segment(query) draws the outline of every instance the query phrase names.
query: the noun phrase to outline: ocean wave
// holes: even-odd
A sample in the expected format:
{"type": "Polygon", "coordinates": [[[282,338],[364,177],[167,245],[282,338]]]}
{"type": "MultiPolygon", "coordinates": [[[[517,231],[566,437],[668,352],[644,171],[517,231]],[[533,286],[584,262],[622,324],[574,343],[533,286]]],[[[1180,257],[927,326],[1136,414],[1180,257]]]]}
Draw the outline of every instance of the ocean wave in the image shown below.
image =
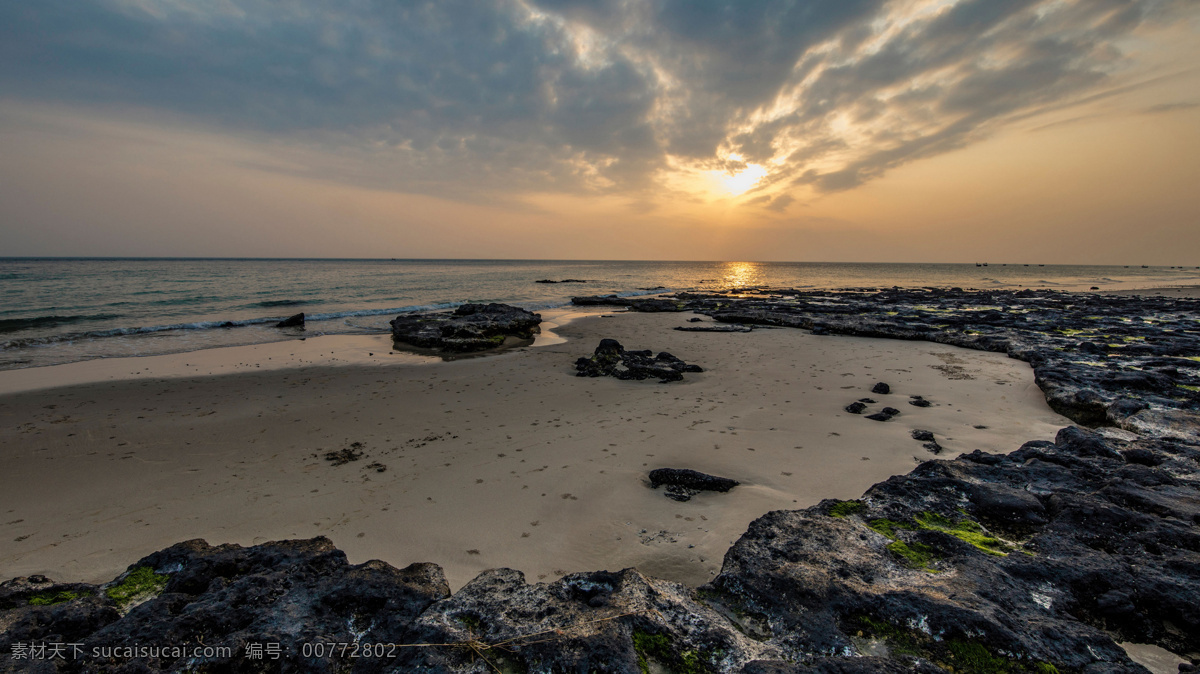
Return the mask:
{"type": "Polygon", "coordinates": [[[170,331],[204,330],[204,329],[241,327],[249,325],[278,322],[281,318],[272,318],[254,319],[238,321],[207,321],[144,327],[116,328],[107,330],[64,333],[64,334],[18,339],[0,343],[0,350],[55,344],[88,339],[155,334],[170,331]]]}
{"type": "Polygon", "coordinates": [[[67,316],[53,315],[39,316],[30,318],[0,319],[0,333],[6,333],[17,332],[28,329],[47,328],[77,323],[108,320],[120,318],[120,314],[97,314],[93,315],[75,315],[67,316]]]}
{"type": "Polygon", "coordinates": [[[675,290],[665,287],[655,288],[656,289],[627,291],[615,293],[616,296],[621,297],[631,297],[669,293],[675,290]]]}
{"type": "Polygon", "coordinates": [[[301,306],[311,304],[320,303],[322,300],[296,300],[289,299],[285,300],[270,300],[258,302],[249,306],[253,306],[267,308],[280,307],[301,306]]]}
{"type": "MultiPolygon", "coordinates": [[[[259,325],[269,325],[280,321],[285,316],[273,316],[239,320],[222,321],[218,320],[181,323],[153,326],[117,328],[106,330],[73,332],[55,335],[17,339],[0,343],[0,350],[4,350],[47,345],[84,340],[147,335],[173,331],[188,331],[236,328],[259,325]]],[[[306,315],[306,321],[323,321],[343,319],[353,317],[443,310],[461,306],[462,302],[410,306],[381,309],[374,309],[306,315]]]]}
{"type": "Polygon", "coordinates": [[[372,316],[396,313],[409,313],[425,311],[438,311],[455,308],[467,302],[449,302],[433,304],[381,309],[370,309],[319,314],[306,314],[306,321],[314,321],[333,320],[353,317],[372,316]]]}
{"type": "MultiPolygon", "coordinates": [[[[213,320],[152,326],[115,328],[106,330],[79,331],[47,336],[23,338],[0,342],[0,350],[7,350],[51,345],[77,341],[121,337],[145,336],[174,331],[188,331],[241,328],[251,326],[272,325],[286,316],[272,316],[238,320],[213,320]]],[[[468,302],[444,302],[429,304],[312,314],[305,314],[306,322],[336,321],[359,317],[451,310],[468,302]]],[[[623,297],[658,294],[672,291],[666,288],[650,290],[638,290],[616,293],[623,297]]],[[[0,320],[0,332],[10,332],[25,328],[1,329],[5,324],[38,319],[13,319],[8,321],[0,320]]],[[[553,304],[543,303],[537,308],[548,309],[566,306],[569,300],[553,304]]],[[[101,316],[106,319],[120,317],[118,315],[100,315],[92,318],[98,321],[101,316]]],[[[87,317],[41,317],[46,318],[79,319],[87,317]]],[[[45,323],[37,327],[52,327],[55,323],[45,323]]],[[[316,336],[310,332],[308,336],[316,336]]]]}

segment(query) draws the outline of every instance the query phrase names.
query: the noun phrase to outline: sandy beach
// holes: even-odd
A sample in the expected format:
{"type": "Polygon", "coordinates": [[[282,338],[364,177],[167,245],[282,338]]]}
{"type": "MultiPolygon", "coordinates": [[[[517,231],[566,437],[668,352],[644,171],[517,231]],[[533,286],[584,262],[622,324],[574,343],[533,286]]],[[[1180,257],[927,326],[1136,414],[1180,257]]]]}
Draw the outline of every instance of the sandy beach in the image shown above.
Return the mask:
{"type": "Polygon", "coordinates": [[[392,352],[388,337],[329,337],[138,359],[120,359],[0,373],[0,443],[5,449],[0,479],[0,577],[41,574],[65,581],[106,582],[143,555],[189,538],[248,545],[276,539],[327,536],[355,562],[378,558],[398,567],[421,560],[441,564],[455,589],[488,567],[515,567],[533,580],[555,579],[567,571],[636,567],[648,574],[696,585],[718,572],[724,552],[753,519],[770,510],[806,507],[826,498],[855,498],[870,485],[934,457],[909,435],[914,428],[933,431],[949,458],[975,449],[1008,453],[1027,440],[1048,439],[1070,422],[1048,408],[1027,364],[996,354],[922,342],[815,335],[787,328],[728,334],[675,332],[692,314],[595,313],[551,316],[539,345],[455,362],[392,352]],[[573,363],[608,336],[630,348],[668,351],[707,370],[671,384],[574,377],[573,363]],[[681,504],[648,487],[646,474],[658,467],[690,468],[741,481],[729,494],[705,493],[681,504]],[[902,415],[881,424],[842,409],[865,396],[900,409],[902,415]],[[337,466],[324,455],[348,448],[362,457],[337,466]],[[924,409],[908,405],[909,395],[922,395],[934,404],[924,409]],[[893,388],[889,396],[869,393],[880,380],[893,388]]]}

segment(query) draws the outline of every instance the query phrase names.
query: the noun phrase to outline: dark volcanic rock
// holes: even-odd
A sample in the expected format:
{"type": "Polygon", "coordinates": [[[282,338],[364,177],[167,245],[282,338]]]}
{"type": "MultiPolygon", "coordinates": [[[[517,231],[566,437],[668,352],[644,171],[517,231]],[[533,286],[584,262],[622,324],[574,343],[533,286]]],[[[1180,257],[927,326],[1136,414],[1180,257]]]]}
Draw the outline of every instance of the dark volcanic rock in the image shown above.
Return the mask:
{"type": "MultiPolygon", "coordinates": [[[[748,288],[738,297],[682,294],[667,302],[727,323],[803,328],[826,333],[923,340],[997,352],[1029,362],[1051,406],[1081,424],[1121,426],[1123,441],[1075,425],[1060,432],[1054,442],[1032,441],[1007,455],[975,451],[952,460],[933,460],[873,486],[858,502],[824,502],[807,510],[771,512],[755,520],[727,553],[719,576],[696,591],[629,571],[570,574],[553,583],[528,585],[516,570],[488,570],[451,597],[438,567],[422,564],[399,570],[377,561],[353,567],[326,539],[272,543],[245,549],[190,541],[152,555],[133,566],[167,576],[159,594],[138,605],[118,604],[102,585],[60,584],[36,576],[0,585],[0,672],[280,671],[284,672],[493,671],[704,672],[1143,672],[1114,641],[1154,644],[1194,661],[1200,659],[1200,362],[1199,301],[1022,291],[905,290],[787,291],[748,288]],[[155,644],[226,646],[231,654],[195,659],[157,657],[50,662],[15,659],[12,646],[37,643],[117,646],[155,644]],[[418,645],[381,658],[353,658],[338,652],[304,659],[301,644],[351,642],[418,645]],[[279,661],[247,659],[249,646],[280,643],[279,661]]],[[[608,339],[594,357],[621,368],[628,352],[608,339]]],[[[675,362],[646,351],[632,357],[660,363],[675,362]]]]}
{"type": "Polygon", "coordinates": [[[674,329],[678,331],[691,332],[716,332],[720,333],[745,332],[752,332],[753,326],[730,324],[715,324],[717,325],[693,326],[676,326],[674,329]]]}
{"type": "MultiPolygon", "coordinates": [[[[140,605],[119,605],[101,586],[55,584],[44,578],[17,579],[0,585],[0,640],[7,644],[79,644],[112,649],[150,644],[221,647],[198,659],[167,655],[35,663],[0,652],[0,671],[172,671],[393,672],[583,671],[638,672],[640,659],[666,671],[731,672],[939,672],[953,662],[957,671],[1140,672],[1113,639],[1155,644],[1182,655],[1200,653],[1200,531],[1200,449],[1180,441],[1148,438],[1124,443],[1076,428],[1054,442],[1030,442],[1009,456],[976,452],[951,461],[933,461],[874,486],[853,507],[835,508],[828,501],[803,511],[775,511],[755,520],[727,553],[719,576],[696,591],[630,571],[573,573],[553,583],[529,585],[516,570],[487,570],[451,597],[440,569],[428,563],[397,569],[376,560],[354,567],[326,538],[270,543],[248,548],[185,542],[144,558],[129,569],[162,578],[140,605]],[[312,643],[433,644],[385,651],[386,657],[355,657],[339,648],[314,656],[312,643]],[[280,644],[280,660],[259,662],[247,656],[256,644],[280,644]],[[1113,457],[1151,455],[1158,466],[1128,463],[1113,457]],[[980,671],[964,663],[987,663],[980,671]]],[[[730,487],[734,482],[685,470],[653,470],[650,481],[687,490],[730,487]]]]}
{"type": "MultiPolygon", "coordinates": [[[[450,595],[441,568],[431,564],[414,564],[399,570],[376,560],[352,567],[327,538],[317,538],[305,541],[285,541],[244,548],[234,545],[212,547],[200,540],[181,543],[140,560],[129,570],[146,569],[164,577],[165,585],[147,602],[134,606],[122,617],[118,603],[95,587],[95,596],[48,607],[25,605],[7,612],[6,648],[8,643],[71,642],[83,644],[80,660],[68,660],[37,671],[88,671],[117,672],[158,671],[251,671],[256,661],[247,657],[248,644],[280,644],[282,671],[331,672],[350,666],[354,661],[334,653],[306,657],[301,644],[325,642],[385,641],[402,644],[420,636],[412,622],[433,603],[450,595]],[[139,658],[91,657],[93,647],[115,649],[147,646],[210,647],[214,656],[195,658],[162,653],[139,658]],[[359,637],[351,630],[365,630],[359,637]]],[[[27,671],[10,657],[0,660],[0,671],[27,671]]]]}
{"type": "MultiPolygon", "coordinates": [[[[775,512],[758,519],[727,554],[722,572],[711,584],[712,592],[736,598],[743,610],[769,615],[776,638],[785,633],[815,652],[835,653],[859,647],[854,635],[877,637],[933,662],[955,662],[967,648],[996,658],[996,670],[1032,671],[1036,662],[1052,663],[1061,671],[1137,671],[1105,631],[1131,642],[1159,644],[1176,653],[1196,653],[1200,643],[1200,608],[1186,597],[1200,586],[1200,534],[1189,514],[1200,506],[1195,482],[1175,494],[1194,504],[1164,520],[1165,493],[1180,487],[1159,468],[1139,467],[1138,484],[1112,474],[1120,464],[1095,447],[1113,442],[1082,431],[1065,435],[1058,444],[1032,443],[1008,456],[977,453],[951,461],[932,461],[874,487],[863,498],[869,505],[839,519],[818,514],[820,506],[801,512],[775,512]]],[[[1195,471],[1200,452],[1153,440],[1137,441],[1138,448],[1188,463],[1178,469],[1195,471]]]]}
{"type": "Polygon", "coordinates": [[[931,406],[931,402],[918,395],[913,395],[909,401],[909,404],[918,407],[923,408],[927,408],[931,406]]]}
{"type": "Polygon", "coordinates": [[[613,295],[605,296],[585,296],[572,298],[572,303],[578,306],[623,306],[633,311],[644,312],[679,312],[687,310],[684,304],[676,299],[660,298],[649,298],[621,297],[613,295]]]}
{"type": "Polygon", "coordinates": [[[911,431],[911,437],[915,440],[922,442],[922,447],[927,450],[936,455],[940,455],[944,448],[937,442],[933,433],[927,430],[915,429],[911,431]]]}
{"type": "Polygon", "coordinates": [[[901,413],[898,409],[890,407],[884,407],[881,412],[866,416],[866,418],[877,421],[889,421],[895,416],[899,415],[901,413]]]}
{"type": "Polygon", "coordinates": [[[871,390],[872,393],[879,394],[889,394],[891,390],[889,385],[885,383],[881,382],[875,384],[871,390]]]}
{"type": "Polygon", "coordinates": [[[557,280],[543,279],[535,281],[535,283],[544,284],[574,283],[587,283],[590,281],[578,279],[567,279],[557,280]]]}
{"type": "Polygon", "coordinates": [[[540,315],[520,308],[502,304],[467,304],[457,307],[452,313],[425,313],[401,315],[390,322],[394,342],[450,352],[467,352],[480,351],[501,346],[506,338],[531,339],[536,332],[541,321],[540,315]]]}
{"type": "Polygon", "coordinates": [[[280,328],[287,327],[305,327],[305,313],[302,312],[278,322],[275,326],[280,328]]]}
{"type": "Polygon", "coordinates": [[[650,350],[628,351],[615,339],[603,339],[595,350],[592,357],[580,357],[575,364],[578,376],[583,377],[611,376],[624,380],[657,379],[661,382],[682,381],[684,372],[704,372],[698,365],[690,364],[667,352],[661,352],[654,357],[650,350]]]}
{"type": "Polygon", "coordinates": [[[846,412],[853,414],[860,414],[866,409],[866,405],[862,402],[853,402],[844,408],[846,412]]]}
{"type": "Polygon", "coordinates": [[[677,501],[688,501],[694,495],[702,491],[726,492],[741,483],[732,479],[714,476],[688,469],[679,469],[663,468],[651,471],[649,475],[651,485],[654,489],[661,485],[666,485],[665,495],[677,501]]]}

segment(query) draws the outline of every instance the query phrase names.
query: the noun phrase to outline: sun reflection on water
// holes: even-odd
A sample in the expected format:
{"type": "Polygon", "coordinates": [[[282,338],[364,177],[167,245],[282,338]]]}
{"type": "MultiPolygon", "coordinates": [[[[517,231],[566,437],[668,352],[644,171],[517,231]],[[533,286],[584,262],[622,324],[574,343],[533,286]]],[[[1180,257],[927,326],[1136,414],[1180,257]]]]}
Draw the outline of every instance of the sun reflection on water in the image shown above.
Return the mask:
{"type": "Polygon", "coordinates": [[[723,282],[726,288],[737,288],[753,286],[762,284],[759,265],[751,262],[730,262],[724,264],[723,275],[723,282]]]}

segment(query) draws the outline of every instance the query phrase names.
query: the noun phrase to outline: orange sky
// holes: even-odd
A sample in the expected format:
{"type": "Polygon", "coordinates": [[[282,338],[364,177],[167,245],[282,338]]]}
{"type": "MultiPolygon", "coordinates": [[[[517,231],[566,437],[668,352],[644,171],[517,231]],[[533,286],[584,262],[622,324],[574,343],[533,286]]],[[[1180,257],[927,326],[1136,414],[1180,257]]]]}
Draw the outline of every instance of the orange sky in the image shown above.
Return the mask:
{"type": "MultiPolygon", "coordinates": [[[[1077,263],[1200,265],[1200,66],[1200,13],[1183,4],[1117,30],[1110,15],[1069,15],[1039,30],[1076,48],[1071,60],[1035,54],[1017,25],[1008,39],[992,38],[1010,25],[967,15],[964,2],[890,2],[843,17],[787,57],[793,64],[743,92],[731,65],[694,60],[714,47],[664,17],[655,18],[680,46],[657,51],[623,23],[579,9],[513,5],[559,28],[579,51],[555,78],[551,109],[473,110],[469,100],[443,121],[428,113],[443,102],[386,100],[363,104],[363,120],[346,123],[316,95],[314,119],[294,128],[260,111],[266,103],[247,93],[229,110],[164,95],[152,77],[123,65],[110,86],[84,95],[43,84],[57,76],[70,85],[71,71],[33,78],[17,58],[0,67],[0,83],[27,81],[0,100],[0,255],[700,259],[1077,263]],[[889,49],[910,69],[881,84],[869,61],[889,49]],[[581,101],[568,119],[550,119],[564,102],[568,77],[595,77],[571,95],[581,101]],[[624,57],[653,76],[653,87],[610,73],[624,57]],[[877,33],[850,51],[847,34],[866,24],[877,33]],[[958,40],[992,40],[983,55],[967,54],[958,40]],[[895,22],[886,31],[864,21],[881,15],[895,22]],[[976,22],[948,21],[955,8],[976,22]],[[919,34],[939,48],[910,46],[919,34]]],[[[213,69],[213,98],[224,98],[242,75],[213,69]]],[[[544,94],[547,85],[500,81],[491,96],[528,85],[544,94]]],[[[1047,20],[1035,1],[1028,13],[1003,20],[1047,20]]],[[[48,35],[28,50],[64,49],[48,35]]],[[[216,30],[176,17],[188,31],[216,30]]]]}

